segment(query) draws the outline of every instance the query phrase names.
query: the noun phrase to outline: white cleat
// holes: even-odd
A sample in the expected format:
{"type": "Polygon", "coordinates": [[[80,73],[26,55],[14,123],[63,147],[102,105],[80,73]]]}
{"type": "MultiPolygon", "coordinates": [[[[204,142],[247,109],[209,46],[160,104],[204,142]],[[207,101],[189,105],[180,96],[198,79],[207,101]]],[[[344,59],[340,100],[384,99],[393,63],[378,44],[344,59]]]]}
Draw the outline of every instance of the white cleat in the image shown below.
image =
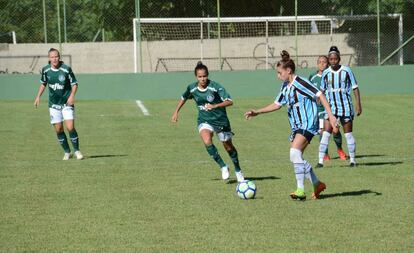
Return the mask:
{"type": "Polygon", "coordinates": [[[230,179],[229,178],[229,169],[227,165],[221,168],[222,178],[224,180],[230,179]]]}
{"type": "Polygon", "coordinates": [[[62,160],[68,160],[72,157],[71,153],[65,153],[62,160]]]}
{"type": "Polygon", "coordinates": [[[82,160],[84,157],[80,151],[75,151],[74,154],[75,155],[77,160],[82,160]]]}
{"type": "Polygon", "coordinates": [[[236,176],[238,182],[241,182],[245,180],[244,177],[243,172],[241,171],[237,171],[239,172],[235,172],[236,176]]]}

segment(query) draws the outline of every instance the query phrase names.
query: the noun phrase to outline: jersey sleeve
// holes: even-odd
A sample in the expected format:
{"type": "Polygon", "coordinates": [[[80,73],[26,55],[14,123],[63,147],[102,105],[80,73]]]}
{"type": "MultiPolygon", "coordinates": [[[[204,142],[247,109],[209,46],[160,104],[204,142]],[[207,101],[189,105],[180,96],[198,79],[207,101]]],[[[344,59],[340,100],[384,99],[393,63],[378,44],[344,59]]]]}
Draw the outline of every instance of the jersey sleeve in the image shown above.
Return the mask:
{"type": "Polygon", "coordinates": [[[69,80],[71,85],[78,85],[78,83],[76,78],[71,68],[69,66],[68,71],[69,80]]]}
{"type": "Polygon", "coordinates": [[[315,99],[321,95],[321,92],[314,84],[307,80],[298,77],[297,76],[296,81],[293,82],[294,87],[302,94],[312,99],[315,99]]]}
{"type": "Polygon", "coordinates": [[[45,69],[44,68],[41,70],[41,74],[40,83],[46,85],[47,83],[47,77],[45,69]]]}
{"type": "Polygon", "coordinates": [[[287,100],[285,95],[284,92],[284,87],[286,86],[285,83],[283,83],[280,90],[278,95],[276,97],[274,103],[277,104],[281,105],[282,106],[287,104],[287,100]]]}
{"type": "Polygon", "coordinates": [[[358,85],[355,77],[351,69],[349,68],[348,67],[348,72],[347,70],[349,77],[349,78],[351,85],[352,89],[354,89],[358,88],[358,85]]]}
{"type": "Polygon", "coordinates": [[[190,91],[190,87],[189,85],[183,94],[182,93],[181,99],[184,100],[192,99],[192,95],[190,91]]]}
{"type": "Polygon", "coordinates": [[[220,85],[218,85],[217,88],[217,92],[220,97],[222,101],[230,100],[230,101],[232,100],[230,94],[226,91],[224,87],[220,85]]]}
{"type": "Polygon", "coordinates": [[[320,88],[322,91],[326,91],[327,87],[327,72],[323,72],[321,79],[320,86],[320,88]]]}

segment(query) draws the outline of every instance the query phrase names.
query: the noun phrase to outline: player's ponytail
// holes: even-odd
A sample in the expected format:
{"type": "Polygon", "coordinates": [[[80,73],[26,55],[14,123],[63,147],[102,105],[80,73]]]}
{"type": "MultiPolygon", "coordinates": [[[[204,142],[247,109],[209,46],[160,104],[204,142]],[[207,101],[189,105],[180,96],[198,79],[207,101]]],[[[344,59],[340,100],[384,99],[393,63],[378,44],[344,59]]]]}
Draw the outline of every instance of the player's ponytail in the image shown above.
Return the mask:
{"type": "Polygon", "coordinates": [[[280,55],[282,59],[277,63],[277,67],[281,66],[282,68],[287,69],[291,69],[292,73],[292,75],[295,71],[295,64],[293,60],[290,57],[289,53],[285,50],[283,50],[280,55]]]}
{"type": "MultiPolygon", "coordinates": [[[[57,49],[53,48],[50,48],[48,52],[48,56],[51,52],[57,52],[59,59],[59,65],[63,64],[64,62],[60,60],[61,58],[60,53],[57,49]]],[[[49,64],[52,62],[48,61],[49,64]]]]}
{"type": "Polygon", "coordinates": [[[194,71],[194,74],[197,75],[197,71],[200,70],[204,70],[208,76],[209,74],[208,69],[206,65],[205,65],[200,61],[198,61],[194,71]]]}

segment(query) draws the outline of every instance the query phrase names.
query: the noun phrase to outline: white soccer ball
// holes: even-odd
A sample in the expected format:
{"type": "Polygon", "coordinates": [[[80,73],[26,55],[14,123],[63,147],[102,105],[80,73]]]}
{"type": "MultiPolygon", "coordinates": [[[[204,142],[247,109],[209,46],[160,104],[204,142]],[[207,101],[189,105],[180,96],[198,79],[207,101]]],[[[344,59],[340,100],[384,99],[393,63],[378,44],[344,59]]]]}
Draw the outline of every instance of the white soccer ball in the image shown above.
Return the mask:
{"type": "Polygon", "coordinates": [[[251,199],[255,198],[257,188],[253,181],[247,180],[245,180],[237,184],[236,191],[237,195],[242,199],[248,200],[246,199],[251,199]]]}

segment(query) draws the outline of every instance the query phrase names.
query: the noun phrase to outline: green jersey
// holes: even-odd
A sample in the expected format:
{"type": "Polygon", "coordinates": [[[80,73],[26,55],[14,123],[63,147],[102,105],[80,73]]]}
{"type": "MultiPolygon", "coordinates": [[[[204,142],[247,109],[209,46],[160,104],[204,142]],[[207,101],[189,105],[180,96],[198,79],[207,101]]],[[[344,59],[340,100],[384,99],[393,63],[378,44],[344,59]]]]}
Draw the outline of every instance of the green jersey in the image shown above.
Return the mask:
{"type": "MultiPolygon", "coordinates": [[[[322,77],[321,79],[322,75],[317,73],[319,72],[317,71],[315,72],[309,76],[309,81],[310,81],[320,90],[321,83],[322,77]]],[[[317,105],[318,113],[322,112],[326,111],[325,110],[324,106],[320,103],[317,103],[317,105]]]]}
{"type": "Polygon", "coordinates": [[[215,131],[219,132],[224,131],[226,132],[231,131],[230,124],[228,117],[227,118],[226,108],[222,107],[214,109],[208,110],[206,109],[205,104],[217,104],[222,102],[226,100],[231,100],[230,94],[219,84],[211,80],[207,80],[207,87],[204,89],[200,89],[197,82],[190,84],[182,95],[181,99],[184,100],[190,99],[194,99],[196,106],[198,110],[198,117],[197,121],[198,125],[202,123],[207,123],[214,127],[215,131]]]}
{"type": "Polygon", "coordinates": [[[59,67],[59,69],[55,69],[49,64],[42,68],[42,69],[40,82],[44,85],[48,85],[49,91],[49,107],[52,108],[61,109],[67,102],[68,97],[70,96],[73,85],[77,85],[77,81],[74,74],[69,66],[62,64],[59,67]]]}

